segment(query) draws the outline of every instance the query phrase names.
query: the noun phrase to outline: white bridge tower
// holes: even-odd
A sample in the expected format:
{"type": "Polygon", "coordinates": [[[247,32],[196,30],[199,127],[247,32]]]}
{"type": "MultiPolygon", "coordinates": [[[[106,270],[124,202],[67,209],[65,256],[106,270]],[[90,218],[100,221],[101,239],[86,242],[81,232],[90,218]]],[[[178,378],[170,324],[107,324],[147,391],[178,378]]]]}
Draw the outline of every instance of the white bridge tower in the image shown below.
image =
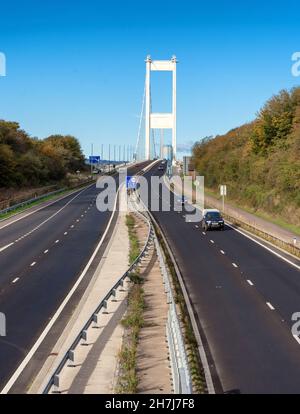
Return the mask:
{"type": "Polygon", "coordinates": [[[162,60],[152,61],[151,57],[148,54],[146,61],[145,107],[145,140],[146,138],[145,147],[145,156],[146,160],[150,160],[150,143],[151,129],[172,129],[172,163],[174,164],[176,160],[176,149],[177,145],[176,140],[176,70],[177,60],[174,55],[171,60],[162,60]],[[152,113],[151,108],[151,71],[171,71],[173,76],[172,77],[172,113],[152,113]]]}

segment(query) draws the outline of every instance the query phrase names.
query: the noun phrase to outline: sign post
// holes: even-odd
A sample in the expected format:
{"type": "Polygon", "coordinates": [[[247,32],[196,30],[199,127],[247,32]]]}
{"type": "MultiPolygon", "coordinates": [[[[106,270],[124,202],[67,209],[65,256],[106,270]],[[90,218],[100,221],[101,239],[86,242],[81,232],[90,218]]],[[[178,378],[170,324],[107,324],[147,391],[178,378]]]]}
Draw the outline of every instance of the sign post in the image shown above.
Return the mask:
{"type": "Polygon", "coordinates": [[[220,185],[220,194],[222,197],[222,207],[223,205],[222,210],[224,214],[225,211],[225,196],[227,196],[227,186],[225,185],[220,185]]]}

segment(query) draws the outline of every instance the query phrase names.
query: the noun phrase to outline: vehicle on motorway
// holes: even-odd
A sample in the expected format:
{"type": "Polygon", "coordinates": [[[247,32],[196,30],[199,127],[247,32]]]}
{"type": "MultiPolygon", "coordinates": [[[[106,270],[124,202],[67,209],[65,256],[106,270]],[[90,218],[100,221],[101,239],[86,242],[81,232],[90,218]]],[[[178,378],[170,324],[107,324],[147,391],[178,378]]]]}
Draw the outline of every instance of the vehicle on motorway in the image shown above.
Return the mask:
{"type": "Polygon", "coordinates": [[[216,229],[224,230],[224,220],[221,215],[219,210],[215,209],[204,209],[203,212],[203,216],[201,224],[202,227],[205,231],[209,230],[216,229]]]}

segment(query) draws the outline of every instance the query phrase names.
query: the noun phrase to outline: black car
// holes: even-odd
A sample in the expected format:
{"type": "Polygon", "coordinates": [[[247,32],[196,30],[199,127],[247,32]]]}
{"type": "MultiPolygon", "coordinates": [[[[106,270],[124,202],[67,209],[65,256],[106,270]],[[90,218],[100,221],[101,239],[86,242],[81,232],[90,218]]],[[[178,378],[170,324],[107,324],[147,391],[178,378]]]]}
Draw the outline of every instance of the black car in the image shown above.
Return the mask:
{"type": "Polygon", "coordinates": [[[206,209],[203,211],[202,228],[202,229],[206,231],[208,230],[217,229],[224,230],[224,224],[225,226],[224,220],[221,215],[219,211],[220,210],[212,209],[206,209]]]}

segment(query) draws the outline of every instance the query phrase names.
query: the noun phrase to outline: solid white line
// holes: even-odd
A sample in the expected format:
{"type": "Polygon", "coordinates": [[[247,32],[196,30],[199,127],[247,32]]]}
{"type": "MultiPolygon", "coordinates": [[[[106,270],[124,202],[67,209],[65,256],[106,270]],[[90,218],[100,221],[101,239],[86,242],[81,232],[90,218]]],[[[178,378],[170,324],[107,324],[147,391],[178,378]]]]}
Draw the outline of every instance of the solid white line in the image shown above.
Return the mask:
{"type": "Polygon", "coordinates": [[[18,277],[16,278],[11,282],[14,284],[21,278],[18,277]]]}
{"type": "Polygon", "coordinates": [[[247,282],[250,286],[254,286],[253,282],[251,280],[247,280],[247,282]]]}
{"type": "Polygon", "coordinates": [[[300,339],[297,335],[293,335],[294,339],[298,342],[299,345],[300,343],[300,339]]]}
{"type": "Polygon", "coordinates": [[[116,211],[117,199],[118,199],[119,187],[118,190],[115,201],[114,208],[107,226],[103,235],[95,250],[83,271],[77,280],[68,294],[59,307],[42,333],[26,356],[10,379],[1,391],[0,394],[5,394],[9,391],[24,369],[33,356],[36,351],[62,312],[68,302],[87,272],[91,264],[99,250],[108,232],[114,216],[116,211]]]}
{"type": "Polygon", "coordinates": [[[225,252],[222,250],[219,251],[224,255],[225,255],[225,252]]]}
{"type": "Polygon", "coordinates": [[[238,265],[234,263],[231,264],[236,268],[238,267],[238,265]]]}
{"type": "Polygon", "coordinates": [[[274,251],[274,250],[260,242],[249,235],[238,229],[237,229],[226,222],[227,225],[234,230],[251,240],[262,247],[270,252],[283,260],[296,268],[300,270],[300,266],[294,263],[280,254],[274,251]]]}
{"type": "Polygon", "coordinates": [[[266,302],[267,306],[272,310],[276,310],[275,309],[270,302],[266,302]]]}
{"type": "Polygon", "coordinates": [[[30,266],[32,267],[36,265],[36,262],[33,262],[33,264],[32,262],[30,266]]]}
{"type": "Polygon", "coordinates": [[[14,245],[15,242],[13,242],[9,244],[1,248],[0,247],[0,252],[4,251],[5,250],[11,246],[14,245]]]}

